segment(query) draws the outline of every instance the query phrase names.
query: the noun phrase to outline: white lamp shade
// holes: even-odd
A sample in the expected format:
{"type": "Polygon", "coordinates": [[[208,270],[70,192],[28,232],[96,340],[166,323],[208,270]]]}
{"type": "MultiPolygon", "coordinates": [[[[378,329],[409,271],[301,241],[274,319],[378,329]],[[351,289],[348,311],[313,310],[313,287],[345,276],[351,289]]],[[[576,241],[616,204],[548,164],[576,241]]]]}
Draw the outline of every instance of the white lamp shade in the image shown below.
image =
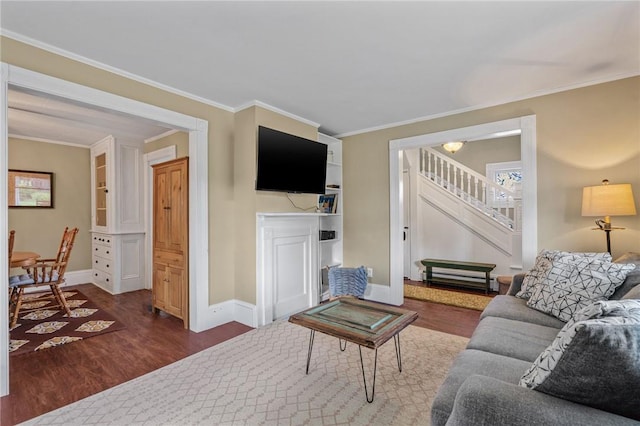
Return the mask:
{"type": "Polygon", "coordinates": [[[631,186],[630,184],[619,184],[611,185],[610,184],[586,187],[583,188],[582,207],[582,216],[615,216],[636,215],[636,209],[631,186]]]}

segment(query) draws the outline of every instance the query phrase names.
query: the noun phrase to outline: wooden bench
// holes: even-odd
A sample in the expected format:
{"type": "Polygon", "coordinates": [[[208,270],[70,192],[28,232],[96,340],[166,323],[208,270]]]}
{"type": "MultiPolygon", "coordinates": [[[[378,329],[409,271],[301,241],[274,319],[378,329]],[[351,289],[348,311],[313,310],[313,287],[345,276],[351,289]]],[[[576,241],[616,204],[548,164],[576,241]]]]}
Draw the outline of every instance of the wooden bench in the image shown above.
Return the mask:
{"type": "Polygon", "coordinates": [[[490,289],[490,273],[496,266],[495,264],[437,259],[424,259],[420,261],[426,268],[426,277],[425,282],[428,284],[441,284],[466,287],[477,289],[484,289],[487,295],[490,289]],[[458,279],[439,277],[433,277],[432,267],[448,269],[485,272],[485,281],[480,281],[471,279],[458,279]]]}

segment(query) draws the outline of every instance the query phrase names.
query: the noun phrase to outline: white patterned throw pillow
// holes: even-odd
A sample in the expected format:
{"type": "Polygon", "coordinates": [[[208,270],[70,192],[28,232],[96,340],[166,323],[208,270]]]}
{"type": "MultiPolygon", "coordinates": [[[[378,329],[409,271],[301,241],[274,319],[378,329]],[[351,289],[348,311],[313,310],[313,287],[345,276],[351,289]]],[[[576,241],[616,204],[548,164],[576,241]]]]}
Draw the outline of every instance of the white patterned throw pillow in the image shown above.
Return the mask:
{"type": "Polygon", "coordinates": [[[524,299],[530,298],[532,290],[537,286],[543,283],[551,269],[554,261],[564,259],[570,262],[583,258],[594,259],[610,262],[613,259],[609,253],[573,252],[569,252],[553,250],[542,250],[538,255],[535,260],[534,266],[526,273],[522,283],[520,291],[515,296],[524,299]]]}
{"type": "Polygon", "coordinates": [[[613,294],[616,288],[623,283],[628,273],[635,269],[635,264],[620,264],[603,261],[597,258],[589,257],[583,257],[573,261],[567,257],[562,257],[552,262],[545,278],[531,290],[531,295],[527,302],[527,306],[551,315],[565,322],[570,320],[572,316],[582,308],[596,301],[605,300],[613,294]]]}
{"type": "Polygon", "coordinates": [[[581,310],[563,327],[549,347],[544,350],[520,379],[519,385],[565,399],[640,420],[640,407],[637,403],[640,399],[640,317],[640,300],[621,300],[617,301],[600,301],[589,305],[581,310]]]}

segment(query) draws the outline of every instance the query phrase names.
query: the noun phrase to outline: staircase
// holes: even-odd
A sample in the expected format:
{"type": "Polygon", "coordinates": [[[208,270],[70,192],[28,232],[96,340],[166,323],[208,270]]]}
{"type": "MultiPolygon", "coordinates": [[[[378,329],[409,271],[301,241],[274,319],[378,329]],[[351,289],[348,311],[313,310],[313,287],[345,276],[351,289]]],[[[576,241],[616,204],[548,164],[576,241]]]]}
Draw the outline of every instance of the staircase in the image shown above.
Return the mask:
{"type": "Polygon", "coordinates": [[[417,193],[420,199],[480,239],[489,244],[509,259],[510,265],[521,264],[521,199],[519,195],[489,180],[484,176],[430,148],[422,148],[419,153],[420,159],[417,193]]]}
{"type": "Polygon", "coordinates": [[[426,180],[439,187],[467,205],[499,224],[514,232],[521,232],[522,210],[522,201],[519,195],[497,184],[478,173],[430,148],[420,148],[420,175],[426,180]]]}

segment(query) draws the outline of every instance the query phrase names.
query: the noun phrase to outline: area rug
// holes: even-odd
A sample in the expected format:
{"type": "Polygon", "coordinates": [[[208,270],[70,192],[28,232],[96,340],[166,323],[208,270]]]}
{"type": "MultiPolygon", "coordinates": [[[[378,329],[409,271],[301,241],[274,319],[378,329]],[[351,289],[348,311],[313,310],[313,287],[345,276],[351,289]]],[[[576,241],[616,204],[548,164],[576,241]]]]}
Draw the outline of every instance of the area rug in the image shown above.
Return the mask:
{"type": "Polygon", "coordinates": [[[404,296],[410,298],[455,306],[482,311],[488,304],[492,300],[491,296],[478,295],[438,289],[434,288],[405,284],[404,287],[404,296]]]}
{"type": "Polygon", "coordinates": [[[43,295],[43,293],[25,294],[21,311],[33,308],[42,308],[42,310],[20,314],[16,326],[10,330],[10,338],[9,353],[13,356],[54,347],[114,331],[125,329],[124,325],[96,305],[83,294],[76,290],[67,290],[64,294],[70,306],[72,317],[68,318],[67,314],[59,308],[46,309],[47,305],[55,305],[53,295],[41,302],[32,302],[32,300],[43,295]]]}
{"type": "MultiPolygon", "coordinates": [[[[355,344],[348,343],[345,352],[340,351],[338,339],[317,332],[315,337],[309,374],[305,374],[309,330],[282,320],[270,325],[256,329],[140,377],[28,421],[26,425],[95,425],[99,424],[126,425],[144,424],[155,425],[328,425],[344,424],[365,425],[429,425],[431,403],[455,356],[464,349],[468,339],[413,326],[408,327],[400,333],[403,372],[398,371],[393,338],[379,348],[374,402],[370,404],[366,402],[358,349],[355,344]]],[[[367,379],[372,374],[374,350],[362,349],[367,379]]]]}

